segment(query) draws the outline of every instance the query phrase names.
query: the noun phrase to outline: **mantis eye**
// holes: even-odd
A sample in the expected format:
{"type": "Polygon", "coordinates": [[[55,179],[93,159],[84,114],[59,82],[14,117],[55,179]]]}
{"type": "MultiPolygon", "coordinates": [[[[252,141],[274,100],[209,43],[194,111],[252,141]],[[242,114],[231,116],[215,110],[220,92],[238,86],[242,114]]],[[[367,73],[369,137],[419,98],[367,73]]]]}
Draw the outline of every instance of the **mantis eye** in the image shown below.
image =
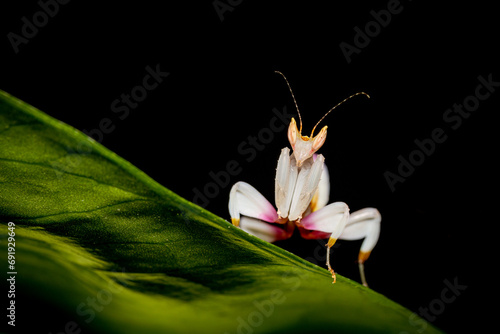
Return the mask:
{"type": "Polygon", "coordinates": [[[324,126],[321,130],[318,135],[316,135],[313,139],[312,148],[313,152],[316,152],[324,143],[326,139],[327,127],[328,126],[324,126]]]}
{"type": "Polygon", "coordinates": [[[292,118],[288,129],[288,139],[290,143],[292,148],[294,148],[297,139],[297,135],[299,131],[297,128],[296,122],[295,122],[294,118],[292,118]]]}

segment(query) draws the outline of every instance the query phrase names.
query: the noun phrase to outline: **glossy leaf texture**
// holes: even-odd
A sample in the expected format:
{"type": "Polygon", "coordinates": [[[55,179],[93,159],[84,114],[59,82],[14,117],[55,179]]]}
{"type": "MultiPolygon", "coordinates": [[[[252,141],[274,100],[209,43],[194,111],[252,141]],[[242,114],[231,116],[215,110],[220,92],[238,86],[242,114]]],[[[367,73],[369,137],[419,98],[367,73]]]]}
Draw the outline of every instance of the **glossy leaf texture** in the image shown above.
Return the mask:
{"type": "MultiPolygon", "coordinates": [[[[131,164],[73,128],[54,119],[4,92],[0,92],[0,196],[1,254],[8,254],[8,222],[15,223],[15,297],[7,300],[15,300],[16,330],[29,327],[36,328],[37,332],[90,333],[299,333],[307,332],[340,333],[434,333],[439,331],[405,308],[375,292],[339,275],[334,286],[329,272],[273,245],[246,234],[223,219],[183,199],[157,183],[131,164]]],[[[15,329],[6,324],[5,315],[2,326],[9,333],[15,329]]]]}

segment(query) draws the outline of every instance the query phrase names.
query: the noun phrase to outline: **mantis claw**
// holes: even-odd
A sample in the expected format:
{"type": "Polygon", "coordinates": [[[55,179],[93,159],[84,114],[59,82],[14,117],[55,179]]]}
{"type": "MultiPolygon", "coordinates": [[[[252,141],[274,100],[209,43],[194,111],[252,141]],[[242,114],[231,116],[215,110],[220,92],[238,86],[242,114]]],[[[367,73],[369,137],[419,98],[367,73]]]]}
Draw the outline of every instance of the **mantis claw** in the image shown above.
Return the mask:
{"type": "Polygon", "coordinates": [[[335,284],[336,282],[336,275],[333,269],[330,269],[330,271],[332,275],[333,280],[332,284],[335,284]]]}

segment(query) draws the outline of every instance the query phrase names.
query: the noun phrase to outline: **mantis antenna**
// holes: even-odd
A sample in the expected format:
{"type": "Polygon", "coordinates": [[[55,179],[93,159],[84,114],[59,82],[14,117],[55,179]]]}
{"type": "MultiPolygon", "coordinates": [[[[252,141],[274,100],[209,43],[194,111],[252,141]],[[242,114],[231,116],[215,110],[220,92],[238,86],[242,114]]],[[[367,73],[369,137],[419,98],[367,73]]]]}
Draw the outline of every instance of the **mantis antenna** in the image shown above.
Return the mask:
{"type": "Polygon", "coordinates": [[[312,139],[313,135],[315,129],[326,116],[332,111],[345,102],[350,99],[354,97],[360,95],[364,95],[368,97],[366,98],[370,98],[370,97],[367,93],[363,92],[359,92],[354,94],[353,94],[342,101],[340,102],[328,111],[316,124],[313,129],[311,133],[311,137],[312,139]]]}
{"type": "Polygon", "coordinates": [[[293,99],[297,112],[298,113],[300,126],[299,133],[301,133],[302,127],[302,122],[301,117],[296,100],[295,99],[293,92],[288,82],[288,81],[283,73],[279,71],[273,71],[276,73],[281,75],[284,79],[288,87],[293,99]]]}
{"type": "MultiPolygon", "coordinates": [[[[367,93],[363,92],[358,92],[346,98],[342,101],[340,102],[332,108],[317,122],[312,131],[310,137],[313,138],[314,131],[315,129],[320,123],[329,113],[348,100],[354,97],[360,95],[364,95],[368,97],[366,98],[370,98],[370,97],[367,93]]],[[[297,103],[292,90],[288,81],[285,76],[282,72],[276,70],[275,73],[280,74],[284,79],[288,87],[293,99],[299,118],[300,126],[299,133],[301,133],[302,127],[302,122],[301,117],[297,103]]]]}

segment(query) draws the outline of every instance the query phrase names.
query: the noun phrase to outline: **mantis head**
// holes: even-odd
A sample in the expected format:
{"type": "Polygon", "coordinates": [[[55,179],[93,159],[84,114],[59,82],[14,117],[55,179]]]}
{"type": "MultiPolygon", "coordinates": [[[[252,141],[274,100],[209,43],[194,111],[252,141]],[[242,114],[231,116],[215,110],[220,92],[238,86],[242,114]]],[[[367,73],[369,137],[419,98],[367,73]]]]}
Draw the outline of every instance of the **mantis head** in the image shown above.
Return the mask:
{"type": "Polygon", "coordinates": [[[326,139],[327,126],[324,126],[318,134],[314,137],[314,130],[327,115],[336,108],[348,100],[358,95],[364,95],[370,98],[370,97],[367,93],[361,92],[356,93],[344,99],[328,111],[318,122],[314,127],[309,137],[302,135],[302,121],[298,106],[291,88],[285,76],[280,71],[275,71],[275,73],[279,74],[284,78],[294,101],[300,121],[300,128],[297,128],[296,120],[292,117],[288,130],[288,139],[293,150],[293,153],[298,167],[302,166],[303,162],[310,158],[324,143],[326,139]]]}
{"type": "Polygon", "coordinates": [[[297,166],[300,167],[304,161],[311,157],[324,143],[326,139],[327,127],[328,126],[324,126],[319,133],[315,136],[313,136],[313,132],[310,137],[302,135],[300,130],[298,129],[294,118],[292,118],[288,130],[288,139],[293,150],[294,155],[296,160],[297,166]]]}

